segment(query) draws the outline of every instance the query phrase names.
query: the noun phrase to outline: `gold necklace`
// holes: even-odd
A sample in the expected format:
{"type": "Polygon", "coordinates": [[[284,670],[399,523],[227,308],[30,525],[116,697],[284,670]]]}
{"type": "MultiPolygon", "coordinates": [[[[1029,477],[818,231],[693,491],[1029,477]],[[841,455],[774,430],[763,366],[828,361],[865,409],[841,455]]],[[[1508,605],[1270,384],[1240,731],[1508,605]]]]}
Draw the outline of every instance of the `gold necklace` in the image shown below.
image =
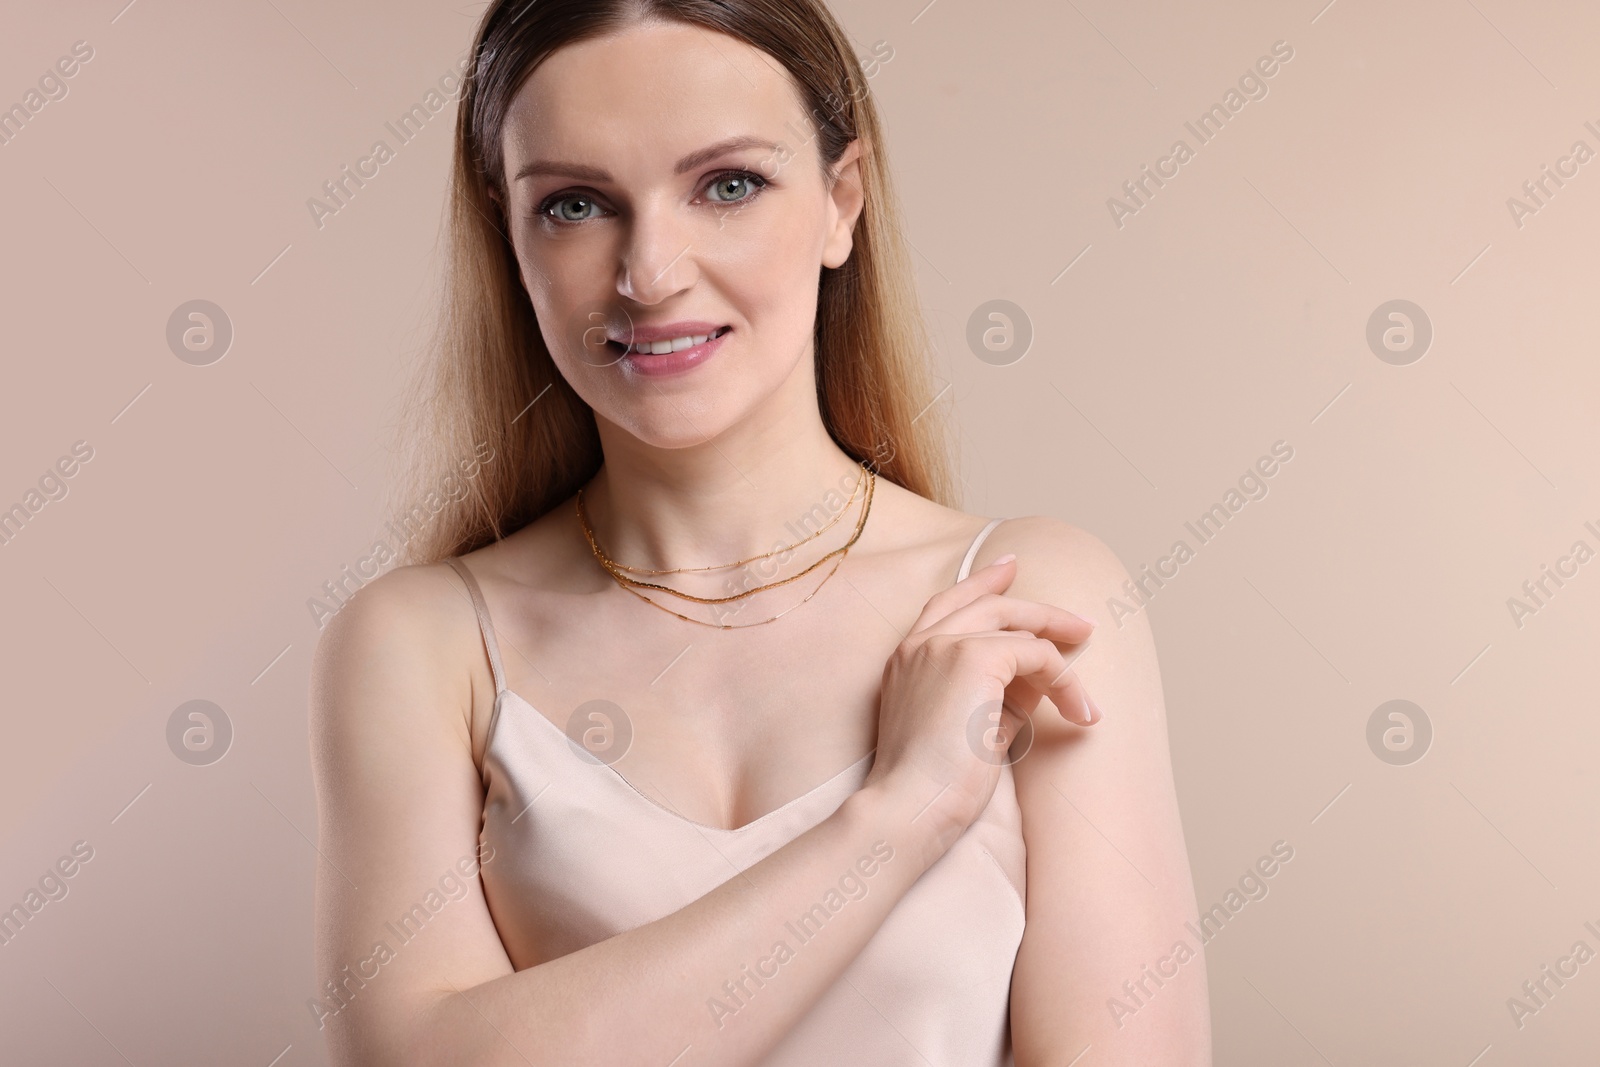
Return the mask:
{"type": "Polygon", "coordinates": [[[858,478],[849,497],[841,508],[826,524],[804,539],[731,564],[665,569],[651,569],[635,567],[607,559],[611,565],[617,569],[634,574],[661,575],[675,573],[685,573],[729,569],[782,553],[791,551],[815,539],[838,523],[854,502],[868,476],[867,468],[862,464],[858,478]]]}
{"type": "Polygon", "coordinates": [[[748,628],[773,622],[811,599],[820,589],[838,568],[843,561],[842,554],[840,558],[815,588],[797,603],[767,619],[752,623],[734,624],[708,622],[679,613],[651,599],[646,595],[626,586],[622,587],[649,604],[685,621],[720,629],[748,628]]]}
{"type": "Polygon", "coordinates": [[[710,604],[718,604],[746,598],[764,590],[793,582],[837,555],[841,555],[853,545],[861,534],[870,506],[873,486],[869,483],[867,502],[855,533],[845,545],[828,553],[803,570],[788,578],[758,586],[728,597],[704,598],[681,592],[662,585],[638,581],[620,573],[600,551],[591,536],[590,542],[603,566],[617,578],[631,587],[654,589],[694,602],[710,604]]]}
{"type": "Polygon", "coordinates": [[[600,548],[587,521],[580,494],[577,502],[578,516],[592,551],[603,567],[618,581],[626,586],[653,589],[699,603],[718,604],[746,598],[764,590],[793,582],[837,555],[841,555],[856,543],[863,531],[875,490],[875,473],[869,472],[868,490],[864,507],[855,532],[846,544],[825,555],[804,570],[788,578],[758,586],[733,596],[717,598],[702,598],[657,584],[638,581],[620,572],[600,548]]]}
{"type": "Polygon", "coordinates": [[[577,501],[578,517],[592,551],[600,563],[621,587],[653,606],[686,621],[721,629],[746,628],[775,621],[813,597],[837,570],[849,550],[861,536],[869,515],[875,488],[876,474],[868,468],[868,486],[862,513],[853,536],[844,546],[831,552],[803,571],[789,578],[757,587],[728,598],[700,598],[665,587],[637,581],[626,576],[612,566],[601,551],[587,522],[583,507],[581,489],[577,501]],[[713,604],[744,599],[764,590],[794,581],[835,555],[839,559],[813,590],[797,603],[767,619],[745,624],[710,623],[681,614],[653,600],[634,587],[653,588],[697,602],[713,604]]]}
{"type": "MultiPolygon", "coordinates": [[[[690,593],[680,593],[664,585],[654,585],[649,582],[636,582],[625,574],[618,574],[618,571],[631,571],[635,574],[676,574],[688,571],[718,571],[739,566],[776,555],[780,552],[789,552],[807,541],[811,541],[840,520],[856,498],[856,491],[851,490],[850,498],[829,523],[803,541],[798,541],[788,547],[778,547],[743,560],[739,560],[734,563],[717,563],[711,566],[680,566],[680,568],[660,569],[639,568],[621,563],[608,556],[595,539],[594,530],[590,530],[589,522],[584,504],[584,490],[578,490],[578,521],[584,530],[584,535],[589,543],[590,552],[594,552],[595,557],[606,570],[628,584],[642,585],[648,589],[657,589],[678,595],[689,600],[698,600],[702,603],[723,603],[727,600],[733,600],[733,596],[722,600],[703,600],[697,597],[691,597],[690,593]]],[[[878,476],[861,463],[861,476],[855,484],[859,486],[862,478],[874,478],[878,476]]],[[[751,595],[765,589],[767,585],[758,585],[753,589],[743,595],[751,595]]],[[[810,569],[816,569],[831,557],[824,557],[812,564],[810,569]]],[[[797,577],[802,577],[805,571],[785,580],[792,582],[797,577]]],[[[872,484],[867,489],[867,499],[872,495],[872,484]]],[[[866,522],[866,512],[862,512],[862,522],[866,522]]],[[[850,545],[857,541],[851,537],[850,545]]],[[[857,530],[856,537],[862,536],[857,530]]]]}

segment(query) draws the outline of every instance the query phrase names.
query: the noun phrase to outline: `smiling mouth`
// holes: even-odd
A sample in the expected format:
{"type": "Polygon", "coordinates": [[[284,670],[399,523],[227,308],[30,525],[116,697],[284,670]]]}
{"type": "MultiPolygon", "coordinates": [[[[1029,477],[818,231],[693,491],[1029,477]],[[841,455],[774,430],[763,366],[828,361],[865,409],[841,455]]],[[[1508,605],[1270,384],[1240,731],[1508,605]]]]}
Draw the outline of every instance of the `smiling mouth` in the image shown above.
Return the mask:
{"type": "Polygon", "coordinates": [[[722,336],[731,330],[731,326],[723,326],[707,335],[690,335],[673,339],[627,345],[612,339],[607,339],[606,344],[609,349],[619,355],[662,355],[691,348],[722,336]]]}

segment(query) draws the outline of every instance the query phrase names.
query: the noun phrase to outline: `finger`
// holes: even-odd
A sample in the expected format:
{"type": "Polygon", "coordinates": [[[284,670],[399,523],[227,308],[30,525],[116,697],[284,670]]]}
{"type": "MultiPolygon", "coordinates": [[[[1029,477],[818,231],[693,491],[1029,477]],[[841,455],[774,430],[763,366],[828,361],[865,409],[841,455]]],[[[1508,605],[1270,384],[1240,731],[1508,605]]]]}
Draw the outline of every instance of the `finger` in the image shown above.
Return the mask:
{"type": "Polygon", "coordinates": [[[1018,678],[1047,695],[1063,717],[1084,727],[1101,719],[1076,673],[1071,670],[1070,659],[1076,659],[1076,653],[1070,658],[1064,655],[1051,643],[1042,639],[1034,639],[1037,646],[1050,649],[1053,655],[1045,655],[1038,661],[1036,670],[1017,674],[1018,678]]]}
{"type": "Polygon", "coordinates": [[[1008,553],[987,566],[975,570],[966,578],[930,598],[914,623],[908,636],[912,636],[956,610],[987,594],[1000,592],[1009,586],[1016,574],[1015,555],[1008,553]]]}
{"type": "MultiPolygon", "coordinates": [[[[1063,661],[1065,665],[1064,676],[1053,679],[1053,683],[1063,688],[1074,707],[1080,706],[1085,714],[1084,725],[1089,725],[1102,719],[1103,713],[1084,687],[1075,669],[1077,660],[1090,648],[1089,644],[1085,643],[1064,654],[1063,661]]],[[[1056,701],[1064,716],[1066,705],[1056,701]]]]}
{"type": "Polygon", "coordinates": [[[1085,726],[1099,720],[1078,678],[1071,671],[1066,659],[1054,643],[1044,638],[1026,637],[1011,631],[1001,631],[1011,637],[997,643],[996,653],[1006,657],[1011,669],[1011,680],[1021,680],[1045,693],[1065,718],[1085,726]]]}
{"type": "Polygon", "coordinates": [[[1037,636],[1068,645],[1081,645],[1087,642],[1096,625],[1092,621],[1054,605],[996,593],[985,593],[974,600],[951,611],[941,619],[932,622],[924,632],[924,636],[1010,629],[1027,631],[1037,636]]]}
{"type": "Polygon", "coordinates": [[[1091,699],[1078,676],[1069,669],[1065,674],[1059,677],[1050,698],[1063,717],[1084,726],[1092,725],[1102,719],[1103,715],[1091,699]]]}
{"type": "MultiPolygon", "coordinates": [[[[1006,700],[1019,708],[1026,709],[1030,718],[1037,712],[1041,699],[1050,698],[1055,712],[1065,719],[1086,726],[1085,713],[1092,717],[1088,722],[1098,722],[1104,715],[1090,696],[1076,673],[1068,670],[1048,680],[1022,677],[1015,678],[1007,688],[1006,700]],[[1054,682],[1056,686],[1053,691],[1047,682],[1054,682]]],[[[1062,657],[1068,669],[1083,649],[1082,645],[1062,657]]]]}

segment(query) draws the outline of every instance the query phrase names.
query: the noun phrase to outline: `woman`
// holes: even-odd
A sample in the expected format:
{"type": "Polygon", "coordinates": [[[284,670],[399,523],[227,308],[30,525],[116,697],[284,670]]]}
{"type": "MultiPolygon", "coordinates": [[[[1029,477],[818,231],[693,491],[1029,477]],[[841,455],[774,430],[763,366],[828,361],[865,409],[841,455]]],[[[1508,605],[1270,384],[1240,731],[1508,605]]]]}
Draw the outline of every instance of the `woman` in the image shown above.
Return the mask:
{"type": "Polygon", "coordinates": [[[423,490],[461,470],[471,481],[411,544],[416,562],[373,582],[332,620],[317,653],[311,714],[324,858],[317,891],[319,994],[310,1004],[339,1064],[1061,1064],[1210,1063],[1203,959],[1150,983],[1150,962],[1169,955],[1196,912],[1167,751],[1158,667],[1144,616],[1101,629],[1075,613],[1120,593],[1127,573],[1099,540],[1056,519],[973,516],[955,509],[874,109],[846,37],[817,0],[499,0],[485,12],[461,100],[451,218],[454,255],[441,351],[422,415],[423,490]]]}

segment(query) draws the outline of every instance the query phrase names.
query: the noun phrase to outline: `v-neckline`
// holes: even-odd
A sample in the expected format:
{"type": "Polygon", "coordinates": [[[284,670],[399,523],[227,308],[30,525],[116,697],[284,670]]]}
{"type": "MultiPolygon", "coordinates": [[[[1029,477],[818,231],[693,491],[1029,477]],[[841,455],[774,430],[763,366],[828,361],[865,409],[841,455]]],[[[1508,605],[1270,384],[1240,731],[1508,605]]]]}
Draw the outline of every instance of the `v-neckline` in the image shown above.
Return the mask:
{"type": "MultiPolygon", "coordinates": [[[[502,691],[502,700],[513,697],[531,715],[542,723],[570,749],[586,757],[589,762],[605,768],[614,780],[661,812],[683,824],[705,831],[726,835],[736,835],[770,820],[810,799],[846,775],[860,767],[874,756],[876,749],[871,750],[859,759],[811,789],[774,809],[740,826],[731,828],[710,825],[685,817],[641,791],[613,766],[586,753],[561,729],[527,700],[515,691],[508,688],[502,691]]],[[[490,749],[502,734],[497,713],[492,724],[493,734],[487,743],[490,749]]],[[[486,749],[485,760],[489,757],[486,749]]]]}

